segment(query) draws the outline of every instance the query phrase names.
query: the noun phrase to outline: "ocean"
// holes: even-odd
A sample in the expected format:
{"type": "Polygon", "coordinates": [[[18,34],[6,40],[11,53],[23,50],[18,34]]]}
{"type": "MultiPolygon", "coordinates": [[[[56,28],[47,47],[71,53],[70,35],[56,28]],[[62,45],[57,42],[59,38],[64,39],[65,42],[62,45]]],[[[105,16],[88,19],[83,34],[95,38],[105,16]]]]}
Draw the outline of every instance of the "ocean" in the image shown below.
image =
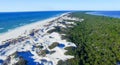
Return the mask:
{"type": "Polygon", "coordinates": [[[0,33],[8,32],[9,31],[15,28],[26,25],[32,23],[43,20],[53,17],[60,15],[69,11],[41,11],[39,12],[0,12],[0,33]]]}
{"type": "MultiPolygon", "coordinates": [[[[36,12],[0,12],[0,34],[6,32],[7,32],[15,28],[26,25],[32,23],[43,20],[53,17],[60,15],[64,13],[68,12],[70,11],[40,11],[36,12]]],[[[105,16],[117,18],[120,18],[120,11],[94,11],[92,12],[88,12],[85,14],[90,14],[94,15],[105,16]]]]}
{"type": "Polygon", "coordinates": [[[88,12],[85,14],[90,14],[95,15],[104,16],[116,18],[120,18],[120,11],[95,11],[93,12],[88,12]]]}

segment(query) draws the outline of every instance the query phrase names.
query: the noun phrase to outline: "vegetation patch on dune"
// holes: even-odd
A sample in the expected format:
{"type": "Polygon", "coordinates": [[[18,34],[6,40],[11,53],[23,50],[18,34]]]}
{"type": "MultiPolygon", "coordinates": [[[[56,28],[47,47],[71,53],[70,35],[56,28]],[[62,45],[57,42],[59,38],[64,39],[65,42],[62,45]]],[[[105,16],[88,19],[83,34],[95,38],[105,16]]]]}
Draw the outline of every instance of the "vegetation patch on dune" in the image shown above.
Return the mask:
{"type": "Polygon", "coordinates": [[[22,58],[20,58],[18,62],[13,65],[27,65],[27,61],[22,58]]]}
{"type": "Polygon", "coordinates": [[[52,49],[56,47],[56,45],[57,47],[59,43],[57,42],[53,42],[52,45],[49,46],[49,49],[52,49]]]}

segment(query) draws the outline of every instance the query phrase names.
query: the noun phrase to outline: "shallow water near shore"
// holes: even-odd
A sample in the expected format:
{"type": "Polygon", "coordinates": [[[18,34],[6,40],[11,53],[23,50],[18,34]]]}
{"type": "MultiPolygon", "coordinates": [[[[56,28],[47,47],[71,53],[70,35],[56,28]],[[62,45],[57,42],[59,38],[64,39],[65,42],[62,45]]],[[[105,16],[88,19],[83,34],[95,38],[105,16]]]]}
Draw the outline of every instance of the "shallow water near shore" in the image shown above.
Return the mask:
{"type": "Polygon", "coordinates": [[[43,20],[53,17],[58,16],[68,11],[42,11],[40,12],[7,12],[5,13],[1,12],[0,15],[0,34],[5,32],[9,32],[9,31],[18,27],[26,25],[32,23],[43,20]]]}

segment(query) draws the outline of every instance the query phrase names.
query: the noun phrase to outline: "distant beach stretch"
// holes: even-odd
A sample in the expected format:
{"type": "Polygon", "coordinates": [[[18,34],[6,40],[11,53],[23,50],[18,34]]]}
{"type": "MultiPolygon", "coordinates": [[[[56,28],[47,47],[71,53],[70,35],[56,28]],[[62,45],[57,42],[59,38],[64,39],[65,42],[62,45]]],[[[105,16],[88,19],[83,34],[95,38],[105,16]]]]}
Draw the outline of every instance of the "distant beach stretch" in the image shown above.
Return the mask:
{"type": "Polygon", "coordinates": [[[75,23],[74,22],[70,22],[72,21],[83,21],[83,19],[76,18],[74,17],[70,17],[70,12],[66,12],[68,13],[64,13],[61,15],[44,20],[33,23],[19,27],[15,29],[8,32],[4,33],[0,35],[0,60],[4,61],[5,62],[1,62],[4,64],[9,62],[10,65],[14,64],[20,61],[22,59],[18,56],[22,56],[24,60],[26,60],[28,61],[28,65],[46,64],[56,65],[57,64],[59,60],[66,60],[72,58],[74,58],[74,56],[63,54],[67,51],[64,48],[72,46],[72,47],[76,47],[76,45],[74,43],[68,42],[64,39],[60,38],[62,37],[60,36],[64,34],[59,34],[58,32],[54,32],[56,31],[63,27],[64,28],[65,28],[71,25],[75,25],[75,23]],[[28,60],[27,55],[29,55],[29,53],[31,58],[30,57],[28,60]],[[71,20],[69,23],[69,21],[66,20],[71,20]],[[57,27],[57,30],[53,30],[56,29],[57,27]],[[18,58],[17,60],[15,59],[18,58]],[[17,53],[17,57],[16,55],[17,53]]]}
{"type": "MultiPolygon", "coordinates": [[[[5,33],[0,34],[0,42],[7,39],[16,38],[19,36],[23,36],[29,34],[31,30],[32,31],[34,29],[44,28],[44,25],[48,24],[49,22],[54,20],[60,17],[61,16],[57,16],[55,17],[49,18],[45,20],[39,21],[34,23],[28,24],[27,25],[16,28],[15,29],[5,33]]],[[[65,13],[66,14],[61,14],[63,15],[67,14],[65,13]]],[[[1,29],[2,29],[2,28],[1,27],[1,29]]]]}
{"type": "Polygon", "coordinates": [[[17,12],[13,13],[15,12],[11,13],[10,12],[6,13],[0,13],[1,18],[0,19],[0,40],[2,40],[4,36],[6,39],[7,37],[11,38],[10,37],[14,38],[12,37],[17,37],[18,34],[20,34],[24,33],[27,28],[27,31],[31,29],[32,31],[32,29],[37,27],[36,24],[38,25],[38,24],[42,22],[43,23],[45,23],[47,21],[52,20],[56,18],[60,15],[66,12],[67,11],[56,11],[58,12],[51,11],[43,12],[45,11],[41,12],[17,12]],[[10,34],[14,34],[14,36],[6,36],[10,34]],[[16,32],[18,33],[15,33],[16,32]]]}

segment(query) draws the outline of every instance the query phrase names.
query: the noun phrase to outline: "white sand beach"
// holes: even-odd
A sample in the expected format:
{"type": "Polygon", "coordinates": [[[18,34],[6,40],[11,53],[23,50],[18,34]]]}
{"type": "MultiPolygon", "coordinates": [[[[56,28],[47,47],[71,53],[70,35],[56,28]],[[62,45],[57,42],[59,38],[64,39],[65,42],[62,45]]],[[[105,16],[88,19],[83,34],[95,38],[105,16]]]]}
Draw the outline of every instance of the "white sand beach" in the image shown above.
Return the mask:
{"type": "Polygon", "coordinates": [[[76,18],[66,17],[70,14],[69,13],[65,13],[61,15],[56,17],[51,18],[41,21],[39,21],[35,23],[30,24],[17,28],[11,31],[0,35],[0,44],[1,42],[0,47],[1,45],[0,52],[0,59],[5,60],[9,58],[9,57],[13,60],[9,60],[10,63],[7,65],[11,65],[19,61],[20,60],[15,60],[17,59],[13,57],[13,56],[15,52],[24,52],[29,51],[34,55],[31,58],[35,59],[35,62],[42,63],[44,63],[41,60],[44,59],[48,62],[45,62],[44,65],[49,65],[51,61],[52,65],[57,65],[58,61],[61,60],[65,60],[70,59],[75,57],[73,56],[63,54],[68,51],[64,49],[64,48],[72,46],[72,47],[76,47],[76,45],[74,43],[66,41],[65,39],[61,39],[61,34],[60,34],[57,32],[48,33],[48,31],[53,30],[55,26],[59,26],[65,28],[67,27],[63,24],[60,22],[63,22],[67,24],[74,24],[74,22],[63,21],[66,20],[80,21],[80,22],[84,19],[80,19],[82,20],[76,18]],[[59,43],[60,46],[62,46],[62,47],[56,46],[55,48],[51,49],[48,47],[50,46],[54,43],[55,42],[59,43]],[[46,50],[50,52],[54,51],[54,53],[50,54],[51,53],[45,54],[45,56],[41,55],[41,54],[43,50],[46,50]],[[38,48],[38,46],[43,46],[43,48],[41,49],[38,48]],[[8,45],[4,45],[6,44],[8,43],[8,45]],[[4,46],[6,47],[2,47],[2,45],[4,46]]]}
{"type": "MultiPolygon", "coordinates": [[[[31,23],[31,24],[29,24],[16,28],[8,32],[0,34],[0,44],[2,41],[5,41],[5,40],[12,39],[12,38],[16,38],[20,36],[26,36],[27,34],[29,34],[30,31],[34,29],[44,28],[44,25],[47,25],[50,22],[64,15],[68,14],[68,13],[65,13],[59,16],[56,17],[52,17],[53,18],[45,19],[46,20],[38,21],[39,22],[31,23]]],[[[1,44],[0,45],[1,45],[1,44]]]]}

